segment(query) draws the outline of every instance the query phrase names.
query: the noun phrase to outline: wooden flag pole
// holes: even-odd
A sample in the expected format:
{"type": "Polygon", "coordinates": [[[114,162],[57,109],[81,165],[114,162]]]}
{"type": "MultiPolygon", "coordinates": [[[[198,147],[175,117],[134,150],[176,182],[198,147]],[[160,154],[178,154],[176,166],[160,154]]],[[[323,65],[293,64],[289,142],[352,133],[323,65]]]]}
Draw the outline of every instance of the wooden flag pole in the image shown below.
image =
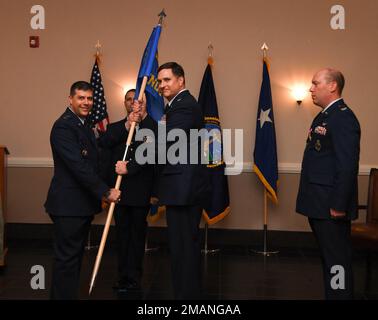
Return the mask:
{"type": "MultiPolygon", "coordinates": [[[[89,295],[90,295],[94,286],[95,281],[101,261],[105,245],[114,211],[115,206],[115,202],[112,202],[109,208],[107,217],[98,253],[96,259],[94,268],[92,274],[89,291],[89,295]]],[[[129,131],[124,154],[122,161],[125,161],[127,154],[135,129],[136,123],[132,121],[129,131]]],[[[142,82],[138,98],[138,102],[142,100],[145,90],[148,78],[148,76],[144,76],[142,82]]],[[[115,189],[119,190],[122,180],[122,175],[118,175],[116,180],[115,189]]],[[[163,20],[166,15],[163,9],[159,14],[159,20],[158,25],[162,25],[163,20]]]]}
{"type": "MultiPolygon", "coordinates": [[[[100,52],[102,45],[101,45],[99,40],[97,40],[97,42],[95,46],[96,50],[96,52],[94,55],[95,58],[98,65],[99,66],[101,61],[100,60],[101,53],[100,52]]],[[[85,250],[90,250],[99,247],[96,245],[92,246],[91,243],[91,229],[90,229],[88,234],[87,245],[85,248],[85,250]]]]}
{"type": "Polygon", "coordinates": [[[264,231],[263,250],[265,252],[267,252],[267,224],[268,216],[267,199],[267,192],[265,186],[264,188],[264,231]]]}
{"type": "MultiPolygon", "coordinates": [[[[200,251],[206,255],[209,254],[219,253],[220,249],[208,249],[208,230],[209,225],[206,221],[205,224],[205,238],[204,249],[203,249],[200,251]]],[[[208,64],[211,66],[213,66],[214,62],[213,56],[213,52],[214,48],[211,42],[209,42],[208,49],[208,64]]]]}
{"type": "MultiPolygon", "coordinates": [[[[264,219],[263,230],[263,251],[251,250],[255,253],[261,254],[265,256],[270,256],[270,255],[278,253],[280,251],[268,251],[267,241],[268,231],[268,194],[266,189],[264,185],[263,206],[264,213],[263,221],[264,219]]],[[[261,48],[263,52],[263,60],[266,61],[267,57],[267,50],[269,49],[265,42],[264,43],[261,48]]]]}
{"type": "Polygon", "coordinates": [[[267,242],[268,242],[267,238],[268,234],[268,196],[266,188],[264,186],[263,203],[264,216],[263,218],[264,222],[263,229],[263,249],[262,251],[256,250],[251,250],[252,252],[266,256],[269,256],[273,254],[279,253],[279,251],[268,251],[268,247],[267,242]]]}
{"type": "MultiPolygon", "coordinates": [[[[109,230],[113,215],[114,210],[116,203],[112,202],[110,205],[107,216],[106,222],[102,236],[99,248],[94,267],[90,284],[89,295],[91,294],[95,281],[101,261],[107,238],[109,230]]],[[[123,161],[125,161],[127,154],[135,129],[136,123],[132,122],[128,135],[125,152],[124,151],[123,161]]],[[[138,102],[142,100],[148,78],[146,75],[143,80],[138,98],[138,102]]],[[[115,189],[119,190],[122,180],[122,175],[118,175],[116,180],[115,189]]]]}
{"type": "Polygon", "coordinates": [[[267,192],[265,187],[264,189],[264,225],[267,225],[267,210],[268,212],[267,203],[267,192]]]}

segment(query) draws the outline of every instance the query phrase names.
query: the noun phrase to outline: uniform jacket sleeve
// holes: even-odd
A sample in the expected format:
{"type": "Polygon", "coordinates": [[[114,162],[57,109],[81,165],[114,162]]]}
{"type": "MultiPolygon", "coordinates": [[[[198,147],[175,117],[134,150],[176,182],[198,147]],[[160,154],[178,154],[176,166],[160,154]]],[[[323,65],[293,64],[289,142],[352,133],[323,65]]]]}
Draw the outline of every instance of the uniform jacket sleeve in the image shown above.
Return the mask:
{"type": "Polygon", "coordinates": [[[118,122],[117,124],[110,126],[109,127],[104,133],[100,133],[100,135],[98,139],[97,140],[98,145],[103,148],[112,148],[123,142],[127,140],[128,131],[126,130],[124,122],[118,122]]]}
{"type": "Polygon", "coordinates": [[[345,111],[340,111],[337,116],[337,121],[333,124],[331,137],[336,159],[336,165],[335,186],[331,198],[331,208],[340,211],[345,211],[352,192],[357,182],[356,177],[358,173],[358,169],[360,146],[360,127],[358,121],[353,114],[347,110],[345,111]]]}

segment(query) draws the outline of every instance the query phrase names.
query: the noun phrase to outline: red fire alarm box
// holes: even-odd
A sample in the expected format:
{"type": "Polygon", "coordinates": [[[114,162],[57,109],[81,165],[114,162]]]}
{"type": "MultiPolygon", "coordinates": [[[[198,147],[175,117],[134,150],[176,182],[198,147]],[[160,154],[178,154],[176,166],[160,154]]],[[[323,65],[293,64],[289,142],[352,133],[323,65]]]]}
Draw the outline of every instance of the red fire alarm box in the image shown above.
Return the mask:
{"type": "Polygon", "coordinates": [[[30,48],[39,48],[39,36],[30,36],[29,39],[29,44],[30,48]]]}

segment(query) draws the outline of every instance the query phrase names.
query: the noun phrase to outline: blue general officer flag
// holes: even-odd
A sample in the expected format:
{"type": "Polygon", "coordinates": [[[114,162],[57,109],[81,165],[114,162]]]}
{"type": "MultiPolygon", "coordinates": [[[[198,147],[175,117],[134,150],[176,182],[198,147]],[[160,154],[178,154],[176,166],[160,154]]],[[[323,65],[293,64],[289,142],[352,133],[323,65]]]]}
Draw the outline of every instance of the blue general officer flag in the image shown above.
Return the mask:
{"type": "Polygon", "coordinates": [[[147,111],[150,116],[156,121],[160,120],[164,113],[164,102],[163,97],[159,94],[158,89],[157,75],[158,65],[158,50],[157,52],[158,43],[161,31],[161,26],[159,25],[154,28],[150,37],[147,45],[144,52],[138,76],[136,87],[136,92],[135,97],[139,97],[140,88],[144,77],[147,76],[148,80],[146,86],[145,92],[147,99],[147,111]]]}
{"type": "Polygon", "coordinates": [[[261,88],[257,113],[256,134],[255,138],[254,161],[253,169],[263,184],[267,191],[269,196],[273,202],[278,203],[277,191],[278,173],[277,154],[275,128],[273,112],[273,108],[269,72],[266,59],[263,59],[263,78],[261,88]]]}

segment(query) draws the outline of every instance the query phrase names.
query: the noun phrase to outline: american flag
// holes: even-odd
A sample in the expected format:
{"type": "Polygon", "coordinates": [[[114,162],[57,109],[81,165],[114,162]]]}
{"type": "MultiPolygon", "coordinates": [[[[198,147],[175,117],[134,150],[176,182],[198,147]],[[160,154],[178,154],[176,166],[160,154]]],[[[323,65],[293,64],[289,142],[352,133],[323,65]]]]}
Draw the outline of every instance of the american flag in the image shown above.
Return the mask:
{"type": "Polygon", "coordinates": [[[94,99],[93,107],[88,117],[89,122],[91,127],[96,127],[97,130],[102,131],[106,131],[106,127],[109,122],[105,97],[100,71],[98,65],[97,57],[92,70],[91,78],[90,82],[94,90],[94,95],[93,99],[94,99]]]}

